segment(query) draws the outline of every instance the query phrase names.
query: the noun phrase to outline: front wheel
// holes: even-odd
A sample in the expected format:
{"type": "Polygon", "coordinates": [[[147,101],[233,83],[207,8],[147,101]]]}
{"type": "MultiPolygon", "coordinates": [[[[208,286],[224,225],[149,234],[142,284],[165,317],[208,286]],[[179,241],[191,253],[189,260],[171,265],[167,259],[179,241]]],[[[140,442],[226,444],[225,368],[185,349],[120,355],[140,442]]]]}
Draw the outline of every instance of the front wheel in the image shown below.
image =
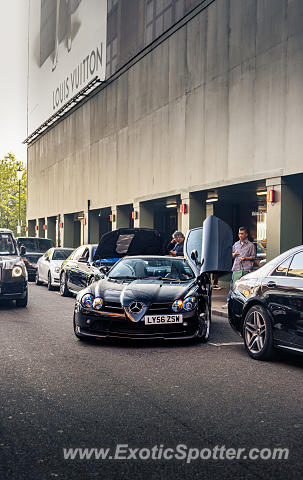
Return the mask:
{"type": "Polygon", "coordinates": [[[16,302],[16,306],[19,308],[25,308],[27,306],[28,300],[28,292],[26,289],[26,294],[25,298],[21,299],[17,299],[16,302]]]}
{"type": "Polygon", "coordinates": [[[52,284],[52,279],[50,270],[48,274],[48,278],[47,287],[49,291],[54,290],[54,288],[52,284]]]}
{"type": "Polygon", "coordinates": [[[70,296],[70,293],[67,285],[67,281],[65,272],[61,272],[63,273],[60,276],[60,295],[64,297],[70,296]]]}
{"type": "Polygon", "coordinates": [[[265,308],[259,305],[252,306],[246,314],[243,327],[243,335],[245,347],[248,353],[253,359],[260,360],[268,360],[272,358],[274,354],[272,326],[270,318],[265,308]]]}
{"type": "Polygon", "coordinates": [[[199,330],[196,338],[198,342],[205,343],[208,341],[210,334],[210,327],[211,323],[210,310],[209,306],[206,306],[205,312],[199,315],[198,319],[199,323],[199,330]]]}
{"type": "Polygon", "coordinates": [[[36,285],[42,285],[42,283],[39,279],[39,273],[38,268],[36,272],[35,281],[36,285]]]}

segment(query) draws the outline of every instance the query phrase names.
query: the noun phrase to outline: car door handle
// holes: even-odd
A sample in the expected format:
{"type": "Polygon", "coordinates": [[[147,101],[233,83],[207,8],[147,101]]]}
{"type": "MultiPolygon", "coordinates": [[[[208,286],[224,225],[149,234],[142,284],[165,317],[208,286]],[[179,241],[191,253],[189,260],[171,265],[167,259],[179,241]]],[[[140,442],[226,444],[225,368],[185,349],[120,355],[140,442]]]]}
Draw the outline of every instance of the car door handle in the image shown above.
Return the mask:
{"type": "Polygon", "coordinates": [[[276,283],[274,281],[270,281],[267,283],[267,287],[270,288],[275,288],[276,287],[276,283]]]}

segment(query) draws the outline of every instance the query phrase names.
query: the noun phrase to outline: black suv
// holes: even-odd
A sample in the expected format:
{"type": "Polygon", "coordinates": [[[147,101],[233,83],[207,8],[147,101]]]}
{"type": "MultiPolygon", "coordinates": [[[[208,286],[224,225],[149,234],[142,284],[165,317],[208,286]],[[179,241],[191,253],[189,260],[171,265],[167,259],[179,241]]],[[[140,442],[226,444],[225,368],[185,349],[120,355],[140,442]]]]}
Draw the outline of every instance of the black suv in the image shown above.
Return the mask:
{"type": "Polygon", "coordinates": [[[18,307],[26,307],[28,298],[27,281],[27,272],[21,257],[20,257],[16,242],[12,231],[5,229],[0,229],[0,299],[15,300],[18,307]]]}
{"type": "Polygon", "coordinates": [[[29,281],[35,281],[37,269],[37,263],[39,259],[46,251],[55,246],[53,240],[44,238],[34,237],[17,237],[17,244],[19,248],[28,273],[29,281]]]}

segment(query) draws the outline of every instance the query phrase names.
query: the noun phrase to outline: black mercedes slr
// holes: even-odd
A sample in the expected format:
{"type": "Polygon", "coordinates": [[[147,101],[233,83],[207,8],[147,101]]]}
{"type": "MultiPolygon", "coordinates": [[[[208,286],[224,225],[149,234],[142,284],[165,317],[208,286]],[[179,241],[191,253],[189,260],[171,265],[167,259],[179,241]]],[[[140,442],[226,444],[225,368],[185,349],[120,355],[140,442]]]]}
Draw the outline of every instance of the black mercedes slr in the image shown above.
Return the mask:
{"type": "Polygon", "coordinates": [[[94,283],[79,293],[76,299],[74,317],[74,333],[80,339],[90,337],[104,338],[109,337],[152,339],[159,338],[164,339],[195,338],[202,342],[206,342],[209,336],[210,324],[210,286],[209,277],[205,274],[198,279],[188,262],[182,257],[152,256],[133,256],[125,257],[115,264],[104,279],[94,283]]]}
{"type": "MultiPolygon", "coordinates": [[[[157,254],[126,256],[119,260],[109,271],[104,278],[93,283],[77,294],[74,313],[74,333],[80,339],[92,337],[102,338],[111,337],[146,339],[196,339],[201,342],[205,342],[209,339],[211,316],[211,288],[208,271],[229,271],[231,267],[232,232],[229,226],[215,216],[209,216],[201,227],[188,231],[184,244],[184,253],[186,258],[180,257],[161,256],[157,254]]],[[[137,243],[137,249],[141,246],[137,243]]]]}
{"type": "Polygon", "coordinates": [[[282,254],[271,261],[258,270],[251,273],[236,281],[228,303],[229,319],[231,325],[243,338],[245,347],[248,353],[252,358],[260,360],[267,360],[274,356],[275,349],[282,349],[298,353],[303,353],[303,244],[282,254]]]}

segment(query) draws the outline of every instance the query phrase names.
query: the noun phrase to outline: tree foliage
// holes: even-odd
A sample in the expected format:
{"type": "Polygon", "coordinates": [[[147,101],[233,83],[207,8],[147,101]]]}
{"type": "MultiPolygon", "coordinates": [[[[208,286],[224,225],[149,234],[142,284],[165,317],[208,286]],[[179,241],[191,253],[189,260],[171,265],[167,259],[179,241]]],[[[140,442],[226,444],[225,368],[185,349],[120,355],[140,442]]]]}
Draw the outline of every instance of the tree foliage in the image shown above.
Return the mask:
{"type": "Polygon", "coordinates": [[[26,217],[26,169],[22,163],[22,162],[16,160],[14,154],[9,153],[2,159],[0,159],[0,228],[7,228],[12,230],[16,236],[19,214],[19,183],[17,177],[17,170],[20,166],[23,170],[23,175],[20,184],[21,226],[22,224],[21,234],[25,235],[26,217]]]}

